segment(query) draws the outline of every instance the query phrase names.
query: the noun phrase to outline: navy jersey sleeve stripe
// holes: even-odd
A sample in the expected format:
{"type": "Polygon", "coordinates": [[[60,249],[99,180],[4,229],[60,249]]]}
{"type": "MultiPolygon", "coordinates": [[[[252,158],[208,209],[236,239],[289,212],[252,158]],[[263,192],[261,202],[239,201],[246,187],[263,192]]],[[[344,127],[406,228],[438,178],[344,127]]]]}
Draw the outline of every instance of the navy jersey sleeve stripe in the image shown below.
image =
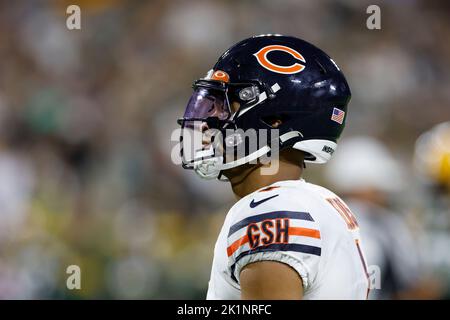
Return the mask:
{"type": "Polygon", "coordinates": [[[257,223],[269,219],[286,218],[304,220],[310,221],[314,221],[314,220],[309,213],[305,212],[281,211],[274,211],[276,212],[271,212],[248,217],[238,222],[231,226],[229,232],[228,236],[230,236],[237,231],[246,226],[252,223],[257,223]]]}
{"type": "Polygon", "coordinates": [[[321,256],[321,248],[319,247],[301,244],[270,244],[272,245],[264,246],[260,247],[240,253],[236,258],[234,263],[231,267],[231,276],[233,280],[237,282],[237,280],[234,274],[237,262],[244,257],[251,254],[262,252],[288,251],[292,251],[299,252],[321,256]]]}

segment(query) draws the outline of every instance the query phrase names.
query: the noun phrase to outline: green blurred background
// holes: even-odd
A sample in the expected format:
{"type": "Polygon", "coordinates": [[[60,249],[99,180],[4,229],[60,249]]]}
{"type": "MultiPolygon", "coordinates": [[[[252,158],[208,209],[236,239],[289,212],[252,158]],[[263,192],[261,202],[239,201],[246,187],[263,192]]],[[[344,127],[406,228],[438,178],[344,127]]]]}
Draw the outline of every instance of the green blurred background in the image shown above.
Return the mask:
{"type": "MultiPolygon", "coordinates": [[[[275,33],[297,36],[313,43],[331,55],[345,73],[353,93],[343,140],[364,135],[377,140],[402,170],[404,185],[396,191],[395,201],[380,201],[400,218],[400,223],[410,230],[411,246],[400,247],[396,254],[410,256],[410,247],[418,250],[413,269],[404,268],[405,262],[393,273],[382,285],[387,290],[374,296],[382,298],[418,297],[447,298],[447,274],[450,264],[449,230],[442,227],[443,243],[435,253],[434,241],[418,241],[434,233],[434,213],[437,202],[449,221],[448,193],[440,193],[437,201],[434,189],[416,174],[413,167],[414,144],[420,134],[440,122],[450,119],[450,1],[349,1],[248,0],[208,1],[204,0],[152,1],[91,0],[79,1],[5,1],[0,1],[0,299],[98,298],[115,299],[203,299],[206,295],[214,244],[226,213],[235,200],[227,183],[206,182],[174,165],[170,157],[174,143],[169,139],[191,93],[190,84],[211,68],[220,54],[237,41],[252,35],[275,33]],[[66,25],[66,6],[76,4],[81,7],[82,30],[67,30],[66,25]],[[66,289],[66,267],[73,264],[79,265],[82,272],[82,290],[66,289]],[[368,30],[366,9],[372,3],[381,7],[381,30],[368,30]],[[406,274],[407,281],[397,280],[406,274]],[[432,251],[438,258],[427,256],[432,251]]],[[[306,180],[343,192],[319,166],[307,166],[306,180]]],[[[388,236],[398,239],[393,231],[379,227],[388,236]]]]}

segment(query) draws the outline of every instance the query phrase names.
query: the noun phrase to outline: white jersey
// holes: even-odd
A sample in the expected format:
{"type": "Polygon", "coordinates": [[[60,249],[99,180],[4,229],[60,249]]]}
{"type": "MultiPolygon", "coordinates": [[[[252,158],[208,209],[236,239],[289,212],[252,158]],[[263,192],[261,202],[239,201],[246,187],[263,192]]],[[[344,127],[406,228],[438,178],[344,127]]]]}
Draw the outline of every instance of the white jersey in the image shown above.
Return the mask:
{"type": "Polygon", "coordinates": [[[232,207],[227,215],[215,246],[213,263],[207,296],[207,299],[241,299],[239,273],[247,264],[259,261],[277,261],[287,264],[297,271],[303,282],[304,299],[367,299],[369,284],[366,264],[361,246],[357,222],[351,212],[342,200],[329,190],[302,180],[278,182],[250,194],[240,200],[232,207]]]}

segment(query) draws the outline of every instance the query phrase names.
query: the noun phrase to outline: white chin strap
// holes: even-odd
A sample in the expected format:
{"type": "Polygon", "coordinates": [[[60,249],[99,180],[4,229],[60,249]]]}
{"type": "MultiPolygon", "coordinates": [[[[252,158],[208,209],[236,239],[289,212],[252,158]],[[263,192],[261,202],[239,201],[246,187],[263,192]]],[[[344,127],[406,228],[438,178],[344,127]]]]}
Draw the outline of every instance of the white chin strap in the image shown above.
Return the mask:
{"type": "MultiPolygon", "coordinates": [[[[243,158],[227,163],[223,163],[223,156],[220,156],[208,159],[201,160],[194,162],[194,170],[198,175],[204,179],[215,179],[219,177],[221,171],[237,167],[255,160],[264,155],[268,153],[272,149],[267,145],[254,152],[243,158]]],[[[196,157],[203,157],[209,155],[213,152],[211,148],[210,150],[200,151],[196,155],[196,157]]]]}
{"type": "MultiPolygon", "coordinates": [[[[195,155],[198,160],[193,163],[195,172],[201,177],[205,179],[215,179],[219,177],[221,171],[237,167],[255,160],[268,153],[272,149],[267,145],[263,147],[243,158],[227,163],[223,163],[223,156],[213,157],[214,151],[212,147],[207,150],[198,151],[195,155]],[[211,157],[207,159],[202,159],[206,157],[211,157]]],[[[331,157],[337,147],[336,143],[328,140],[318,139],[311,139],[309,140],[303,140],[295,143],[292,148],[306,152],[314,156],[314,159],[309,160],[305,160],[305,162],[319,163],[326,163],[331,157]]],[[[292,131],[279,136],[281,144],[302,134],[297,131],[292,131]]]]}

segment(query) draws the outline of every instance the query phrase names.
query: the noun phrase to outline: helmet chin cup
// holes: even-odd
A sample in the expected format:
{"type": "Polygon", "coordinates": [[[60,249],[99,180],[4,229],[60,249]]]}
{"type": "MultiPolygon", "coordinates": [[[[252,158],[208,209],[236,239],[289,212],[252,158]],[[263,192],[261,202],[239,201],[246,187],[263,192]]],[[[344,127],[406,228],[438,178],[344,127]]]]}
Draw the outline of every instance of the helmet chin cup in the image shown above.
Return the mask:
{"type": "Polygon", "coordinates": [[[219,177],[221,170],[221,166],[223,162],[223,158],[224,157],[220,156],[218,157],[201,160],[194,163],[194,169],[195,173],[199,175],[200,177],[204,179],[209,180],[215,179],[219,177]]]}
{"type": "Polygon", "coordinates": [[[246,156],[246,157],[235,160],[225,164],[223,156],[219,156],[212,158],[207,159],[199,160],[194,163],[194,170],[201,178],[209,180],[211,179],[220,178],[222,171],[237,167],[256,160],[262,156],[268,154],[272,149],[267,145],[265,146],[246,156]]]}

